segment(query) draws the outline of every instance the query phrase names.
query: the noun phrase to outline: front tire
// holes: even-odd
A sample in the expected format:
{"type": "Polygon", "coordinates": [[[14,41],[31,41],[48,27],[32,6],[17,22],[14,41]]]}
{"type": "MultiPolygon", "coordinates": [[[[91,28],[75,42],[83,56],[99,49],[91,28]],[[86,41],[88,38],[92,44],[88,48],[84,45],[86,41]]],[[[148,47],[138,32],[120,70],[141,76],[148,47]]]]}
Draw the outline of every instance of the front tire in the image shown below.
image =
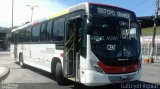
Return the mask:
{"type": "Polygon", "coordinates": [[[59,85],[64,85],[65,84],[65,80],[63,76],[62,70],[62,66],[60,62],[57,62],[55,70],[55,79],[59,85]]]}

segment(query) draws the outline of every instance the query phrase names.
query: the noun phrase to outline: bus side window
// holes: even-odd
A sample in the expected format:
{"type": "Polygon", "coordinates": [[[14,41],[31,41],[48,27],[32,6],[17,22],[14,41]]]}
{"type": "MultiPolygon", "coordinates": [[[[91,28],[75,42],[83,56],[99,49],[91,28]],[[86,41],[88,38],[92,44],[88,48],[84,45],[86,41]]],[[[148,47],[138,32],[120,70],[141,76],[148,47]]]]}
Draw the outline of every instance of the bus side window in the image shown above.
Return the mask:
{"type": "Polygon", "coordinates": [[[32,33],[31,41],[34,42],[39,42],[40,29],[41,24],[36,24],[38,25],[33,26],[32,30],[31,34],[32,33]]]}
{"type": "Polygon", "coordinates": [[[30,27],[26,29],[25,34],[24,42],[30,42],[31,36],[31,27],[30,27]]]}
{"type": "Polygon", "coordinates": [[[40,33],[40,40],[43,41],[48,41],[47,34],[49,34],[47,31],[47,23],[45,22],[46,23],[42,23],[40,33]]]}
{"type": "Polygon", "coordinates": [[[19,40],[19,36],[18,31],[15,31],[15,39],[14,44],[18,44],[19,40]]]}
{"type": "Polygon", "coordinates": [[[23,43],[24,39],[24,36],[25,30],[23,29],[19,31],[19,43],[23,43]]]}
{"type": "Polygon", "coordinates": [[[49,34],[46,34],[48,41],[52,40],[51,39],[51,37],[53,26],[53,20],[49,20],[51,21],[48,21],[47,26],[47,33],[49,34]]]}
{"type": "Polygon", "coordinates": [[[15,36],[15,32],[12,32],[11,35],[11,42],[13,45],[15,38],[14,39],[15,36]]]}
{"type": "Polygon", "coordinates": [[[60,19],[58,19],[54,21],[54,28],[52,32],[52,36],[53,34],[52,39],[54,41],[63,41],[64,39],[64,20],[66,19],[62,18],[60,19]]]}

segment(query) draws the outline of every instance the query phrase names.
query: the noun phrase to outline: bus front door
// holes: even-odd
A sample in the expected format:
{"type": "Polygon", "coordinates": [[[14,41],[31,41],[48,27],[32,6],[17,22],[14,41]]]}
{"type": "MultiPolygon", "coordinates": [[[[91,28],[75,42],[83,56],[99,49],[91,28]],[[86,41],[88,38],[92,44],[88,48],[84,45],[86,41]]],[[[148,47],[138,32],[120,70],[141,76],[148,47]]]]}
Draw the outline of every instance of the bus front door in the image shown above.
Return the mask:
{"type": "Polygon", "coordinates": [[[77,76],[78,71],[77,73],[78,69],[79,71],[79,59],[77,59],[79,55],[77,55],[79,52],[79,47],[80,43],[79,45],[78,40],[81,38],[78,36],[79,32],[80,27],[81,29],[82,23],[82,19],[75,19],[77,20],[68,21],[67,24],[66,29],[67,27],[65,34],[66,32],[65,36],[66,40],[65,38],[65,51],[64,51],[65,53],[63,69],[64,68],[63,74],[64,72],[64,77],[68,77],[66,78],[72,77],[76,78],[77,76]]]}

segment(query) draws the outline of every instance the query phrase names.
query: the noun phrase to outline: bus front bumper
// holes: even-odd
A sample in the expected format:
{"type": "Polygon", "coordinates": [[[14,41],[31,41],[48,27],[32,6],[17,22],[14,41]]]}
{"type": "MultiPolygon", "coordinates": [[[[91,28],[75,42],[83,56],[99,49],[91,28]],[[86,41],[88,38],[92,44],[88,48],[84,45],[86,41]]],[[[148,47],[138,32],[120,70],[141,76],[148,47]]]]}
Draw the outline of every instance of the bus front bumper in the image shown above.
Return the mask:
{"type": "Polygon", "coordinates": [[[141,75],[141,69],[135,72],[123,74],[103,74],[90,70],[86,70],[86,76],[89,76],[87,77],[86,78],[85,85],[90,86],[98,86],[111,84],[122,83],[132,81],[139,80],[141,75]]]}

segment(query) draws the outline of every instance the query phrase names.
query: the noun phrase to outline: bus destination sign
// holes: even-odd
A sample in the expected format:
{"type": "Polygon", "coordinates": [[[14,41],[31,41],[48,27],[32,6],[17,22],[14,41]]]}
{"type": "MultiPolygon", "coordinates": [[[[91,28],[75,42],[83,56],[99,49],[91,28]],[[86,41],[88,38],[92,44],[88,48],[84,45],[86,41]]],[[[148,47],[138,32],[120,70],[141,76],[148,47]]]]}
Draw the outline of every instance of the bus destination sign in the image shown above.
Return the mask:
{"type": "Polygon", "coordinates": [[[130,18],[130,14],[118,11],[112,10],[114,9],[104,8],[98,7],[97,10],[98,15],[99,14],[111,16],[124,18],[129,19],[130,18]]]}
{"type": "Polygon", "coordinates": [[[91,13],[96,14],[97,14],[101,15],[106,16],[118,17],[128,19],[134,18],[132,16],[133,13],[129,12],[129,11],[117,8],[105,6],[91,5],[90,8],[91,13]]]}

